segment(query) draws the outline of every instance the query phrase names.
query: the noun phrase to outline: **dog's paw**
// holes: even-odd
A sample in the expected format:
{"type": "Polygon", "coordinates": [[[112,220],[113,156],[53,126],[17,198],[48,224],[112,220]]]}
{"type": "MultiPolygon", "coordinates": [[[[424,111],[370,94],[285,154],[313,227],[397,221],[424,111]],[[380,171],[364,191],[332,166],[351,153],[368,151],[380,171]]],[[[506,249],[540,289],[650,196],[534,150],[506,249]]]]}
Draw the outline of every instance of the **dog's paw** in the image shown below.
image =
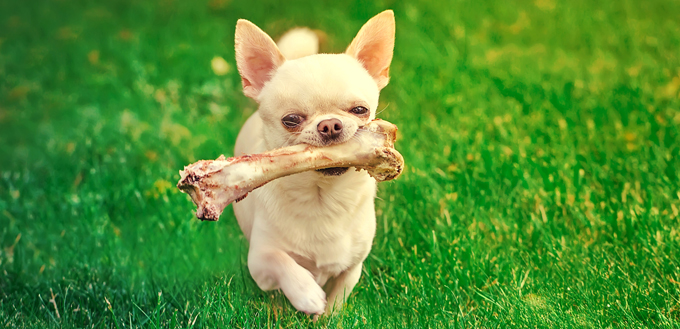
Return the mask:
{"type": "Polygon", "coordinates": [[[289,277],[288,283],[281,286],[284,293],[293,306],[298,310],[307,314],[323,314],[326,307],[326,295],[322,288],[316,283],[312,275],[307,270],[301,270],[295,277],[289,277]]]}
{"type": "Polygon", "coordinates": [[[314,281],[314,284],[303,287],[291,296],[288,296],[290,302],[296,309],[307,314],[313,314],[318,315],[323,314],[326,307],[326,294],[314,281]]]}

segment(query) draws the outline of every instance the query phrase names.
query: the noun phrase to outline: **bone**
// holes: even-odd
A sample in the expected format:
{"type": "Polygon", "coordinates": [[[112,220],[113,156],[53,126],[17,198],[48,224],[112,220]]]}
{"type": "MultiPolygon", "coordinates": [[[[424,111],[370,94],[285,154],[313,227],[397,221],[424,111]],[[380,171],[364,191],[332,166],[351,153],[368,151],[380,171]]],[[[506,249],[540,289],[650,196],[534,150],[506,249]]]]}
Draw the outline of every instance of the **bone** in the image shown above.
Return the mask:
{"type": "Polygon", "coordinates": [[[275,179],[306,171],[338,167],[353,167],[359,170],[364,170],[379,182],[395,179],[403,171],[404,161],[400,153],[394,149],[397,127],[387,121],[376,119],[361,127],[354,136],[344,143],[323,147],[318,147],[302,144],[276,149],[265,153],[226,158],[222,155],[215,160],[201,160],[187,166],[179,172],[181,177],[177,187],[183,192],[188,194],[197,207],[196,216],[202,220],[217,221],[225,207],[233,202],[237,202],[246,197],[249,192],[275,179]]]}

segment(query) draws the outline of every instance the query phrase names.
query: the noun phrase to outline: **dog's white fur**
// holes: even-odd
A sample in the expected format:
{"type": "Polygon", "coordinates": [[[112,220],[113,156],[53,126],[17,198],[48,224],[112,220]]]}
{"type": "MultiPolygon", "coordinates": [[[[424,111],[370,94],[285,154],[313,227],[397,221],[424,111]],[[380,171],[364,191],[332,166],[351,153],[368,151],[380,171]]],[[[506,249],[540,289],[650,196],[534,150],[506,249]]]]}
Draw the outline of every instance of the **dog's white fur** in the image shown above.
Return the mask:
{"type": "MultiPolygon", "coordinates": [[[[291,33],[286,40],[283,54],[269,36],[249,21],[239,19],[236,30],[236,57],[244,88],[244,93],[259,103],[259,109],[247,121],[239,134],[235,148],[235,155],[259,153],[276,148],[303,143],[318,146],[344,142],[351,138],[360,126],[375,118],[379,92],[389,81],[389,67],[392,57],[395,27],[393,11],[388,10],[377,15],[363,26],[344,54],[305,54],[314,46],[304,45],[308,41],[317,42],[307,33],[291,33]],[[317,125],[327,119],[339,119],[344,129],[337,139],[329,141],[321,137],[317,125]],[[292,113],[306,117],[296,132],[283,127],[282,118],[292,113]],[[370,110],[366,115],[357,115],[349,111],[360,106],[370,110]]],[[[366,173],[351,169],[339,176],[327,176],[315,171],[302,173],[275,180],[252,192],[233,207],[240,226],[250,243],[248,264],[251,275],[262,290],[281,289],[295,308],[309,314],[328,313],[340,309],[360,277],[363,263],[370,250],[376,227],[374,204],[377,182],[366,173]]]]}

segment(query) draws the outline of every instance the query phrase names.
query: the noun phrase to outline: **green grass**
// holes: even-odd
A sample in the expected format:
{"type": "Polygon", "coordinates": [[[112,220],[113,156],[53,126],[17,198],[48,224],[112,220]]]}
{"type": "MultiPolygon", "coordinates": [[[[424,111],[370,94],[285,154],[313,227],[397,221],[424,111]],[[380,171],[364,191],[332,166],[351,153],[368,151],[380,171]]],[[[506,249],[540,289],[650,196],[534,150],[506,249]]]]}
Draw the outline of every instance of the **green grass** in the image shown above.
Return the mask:
{"type": "Polygon", "coordinates": [[[680,327],[680,26],[678,1],[424,1],[330,2],[326,3],[150,0],[146,1],[0,0],[0,327],[93,327],[98,328],[159,327],[373,327],[377,328],[520,327],[680,327]],[[260,292],[246,268],[247,245],[229,208],[219,223],[200,223],[193,215],[194,205],[174,187],[181,167],[196,160],[231,154],[239,127],[257,106],[242,95],[233,57],[233,32],[237,18],[248,18],[274,36],[297,24],[327,31],[326,51],[340,52],[367,19],[387,7],[396,10],[397,37],[391,84],[382,92],[380,116],[400,126],[398,146],[408,166],[399,180],[380,184],[376,238],[362,276],[343,314],[315,322],[294,310],[281,294],[260,292]],[[227,75],[217,76],[209,64],[214,56],[221,56],[232,66],[227,75]]]}

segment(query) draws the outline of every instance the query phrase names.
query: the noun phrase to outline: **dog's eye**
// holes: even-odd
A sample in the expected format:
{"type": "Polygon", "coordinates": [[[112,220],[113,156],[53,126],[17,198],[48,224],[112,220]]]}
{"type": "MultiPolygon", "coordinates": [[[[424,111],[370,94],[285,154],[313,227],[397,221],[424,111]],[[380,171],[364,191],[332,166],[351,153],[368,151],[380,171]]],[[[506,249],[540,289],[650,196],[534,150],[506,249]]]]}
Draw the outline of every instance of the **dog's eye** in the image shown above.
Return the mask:
{"type": "Polygon", "coordinates": [[[356,115],[364,115],[368,113],[369,111],[366,107],[360,106],[356,106],[358,107],[355,107],[350,110],[350,113],[352,113],[356,115]]]}
{"type": "Polygon", "coordinates": [[[288,114],[282,118],[282,123],[285,127],[290,128],[294,128],[304,121],[304,117],[296,114],[288,114]]]}

